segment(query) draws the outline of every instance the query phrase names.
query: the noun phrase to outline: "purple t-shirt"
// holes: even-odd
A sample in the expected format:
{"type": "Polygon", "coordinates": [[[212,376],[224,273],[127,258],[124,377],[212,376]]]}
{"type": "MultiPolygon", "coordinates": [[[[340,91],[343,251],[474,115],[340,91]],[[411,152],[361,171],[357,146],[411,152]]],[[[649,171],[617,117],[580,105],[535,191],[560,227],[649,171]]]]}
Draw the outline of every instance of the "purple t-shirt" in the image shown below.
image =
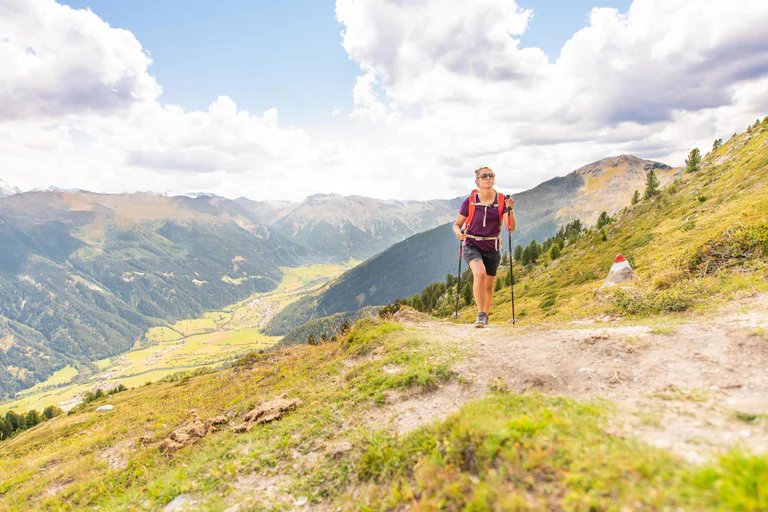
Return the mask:
{"type": "MultiPolygon", "coordinates": [[[[475,210],[471,225],[468,228],[468,233],[476,236],[485,237],[490,237],[499,236],[501,229],[501,219],[499,218],[498,207],[490,206],[483,206],[476,202],[475,210]]],[[[485,252],[497,250],[494,240],[475,240],[470,238],[466,238],[465,245],[473,244],[480,250],[485,252]]],[[[460,207],[459,214],[463,216],[468,216],[469,210],[469,198],[466,198],[460,207]]],[[[508,210],[505,203],[503,210],[505,214],[508,210]]],[[[494,199],[493,203],[497,202],[494,199]]]]}

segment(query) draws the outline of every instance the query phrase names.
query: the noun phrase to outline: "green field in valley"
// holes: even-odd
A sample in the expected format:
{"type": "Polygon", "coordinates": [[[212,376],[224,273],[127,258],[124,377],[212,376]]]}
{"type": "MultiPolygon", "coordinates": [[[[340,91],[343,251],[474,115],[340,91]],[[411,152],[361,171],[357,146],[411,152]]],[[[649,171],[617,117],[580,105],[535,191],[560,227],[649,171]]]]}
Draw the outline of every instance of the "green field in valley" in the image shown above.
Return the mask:
{"type": "Polygon", "coordinates": [[[91,389],[100,382],[106,389],[122,384],[130,388],[153,382],[178,371],[226,364],[253,350],[268,349],[281,338],[262,334],[260,327],[287,305],[315,290],[343,272],[347,266],[335,265],[309,265],[296,268],[283,268],[284,278],[274,291],[257,294],[244,301],[216,311],[204,313],[203,318],[182,320],[170,325],[154,327],[148,330],[132,350],[121,355],[92,362],[99,372],[81,377],[76,367],[68,366],[58,371],[48,379],[27,390],[18,393],[15,400],[0,405],[0,415],[10,410],[22,412],[32,409],[42,410],[49,405],[61,404],[91,389]]]}

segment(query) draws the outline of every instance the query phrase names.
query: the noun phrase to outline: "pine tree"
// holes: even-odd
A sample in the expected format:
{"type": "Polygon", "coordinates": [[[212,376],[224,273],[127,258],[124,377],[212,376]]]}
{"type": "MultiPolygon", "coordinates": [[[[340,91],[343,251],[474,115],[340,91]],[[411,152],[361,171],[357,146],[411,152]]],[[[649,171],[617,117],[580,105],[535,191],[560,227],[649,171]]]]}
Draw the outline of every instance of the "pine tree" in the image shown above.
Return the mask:
{"type": "Polygon", "coordinates": [[[34,409],[27,412],[26,419],[26,425],[28,429],[38,424],[42,421],[39,412],[34,409]]]}
{"type": "Polygon", "coordinates": [[[529,247],[527,247],[522,251],[521,260],[522,264],[524,265],[528,265],[531,261],[530,252],[529,247]]]}
{"type": "Polygon", "coordinates": [[[524,249],[522,245],[518,245],[515,247],[514,256],[514,260],[519,262],[522,260],[522,256],[523,252],[524,249]]]}
{"type": "Polygon", "coordinates": [[[5,419],[10,425],[13,431],[23,430],[24,426],[22,421],[22,417],[13,411],[10,411],[5,414],[5,419]]]}
{"type": "Polygon", "coordinates": [[[508,260],[508,253],[507,251],[503,251],[503,253],[502,258],[500,263],[503,267],[504,266],[508,265],[509,261],[508,260]]]}
{"type": "Polygon", "coordinates": [[[316,346],[317,344],[317,342],[313,334],[310,334],[308,337],[307,344],[311,346],[316,346]]]}
{"type": "Polygon", "coordinates": [[[646,187],[644,195],[644,199],[648,199],[658,194],[659,192],[660,181],[653,170],[650,170],[647,175],[646,183],[646,187]]]}
{"type": "Polygon", "coordinates": [[[596,229],[600,229],[611,222],[611,218],[608,215],[606,211],[603,211],[600,215],[597,220],[596,229]]]}
{"type": "Polygon", "coordinates": [[[45,408],[43,412],[43,417],[46,419],[51,419],[62,414],[63,414],[63,410],[56,406],[52,405],[45,408]]]}
{"type": "Polygon", "coordinates": [[[560,249],[558,244],[553,244],[551,248],[549,253],[550,259],[554,261],[555,260],[560,257],[560,249]]]}
{"type": "Polygon", "coordinates": [[[502,284],[502,279],[498,278],[495,280],[494,287],[494,291],[497,292],[501,290],[502,284]]]}
{"type": "Polygon", "coordinates": [[[411,307],[419,311],[423,311],[425,310],[425,306],[420,294],[416,294],[415,293],[410,302],[411,302],[411,307]]]}
{"type": "Polygon", "coordinates": [[[640,200],[640,195],[638,190],[635,190],[634,194],[632,198],[631,203],[632,205],[636,205],[640,200]]]}
{"type": "Polygon", "coordinates": [[[685,160],[686,166],[686,172],[693,172],[699,170],[702,157],[700,152],[698,148],[695,148],[690,151],[688,158],[685,160]]]}
{"type": "Polygon", "coordinates": [[[465,304],[468,306],[472,304],[473,302],[473,292],[472,283],[467,282],[464,287],[462,293],[464,300],[465,304]]]}
{"type": "Polygon", "coordinates": [[[345,319],[341,326],[340,331],[340,333],[345,334],[349,331],[351,327],[348,321],[345,319]]]}
{"type": "Polygon", "coordinates": [[[10,438],[13,432],[13,429],[10,423],[3,418],[0,418],[0,440],[2,440],[10,438]]]}
{"type": "Polygon", "coordinates": [[[721,138],[717,138],[713,143],[712,152],[717,151],[723,144],[723,139],[721,138]]]}

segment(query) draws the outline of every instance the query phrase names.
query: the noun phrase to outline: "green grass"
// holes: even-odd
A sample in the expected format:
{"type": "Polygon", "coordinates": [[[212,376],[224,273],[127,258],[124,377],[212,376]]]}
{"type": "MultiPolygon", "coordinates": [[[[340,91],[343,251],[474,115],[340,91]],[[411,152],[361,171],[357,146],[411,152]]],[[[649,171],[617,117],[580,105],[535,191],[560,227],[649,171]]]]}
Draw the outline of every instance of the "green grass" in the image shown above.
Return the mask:
{"type": "Polygon", "coordinates": [[[24,396],[38,392],[46,388],[59,386],[67,383],[74,379],[79,374],[78,370],[70,365],[69,365],[57,371],[52,375],[46,381],[39,383],[25,391],[18,394],[20,396],[24,396]]]}
{"type": "MultiPolygon", "coordinates": [[[[364,437],[358,473],[359,480],[370,484],[362,510],[392,509],[408,504],[416,510],[627,510],[656,510],[680,508],[686,510],[762,510],[768,507],[768,459],[733,451],[702,467],[687,464],[665,452],[625,439],[608,435],[602,427],[607,413],[603,407],[554,397],[496,394],[470,404],[444,422],[412,433],[402,438],[374,433],[364,437]]],[[[356,498],[350,495],[346,498],[350,507],[356,498]]]]}
{"type": "Polygon", "coordinates": [[[148,342],[154,344],[175,341],[183,337],[183,334],[165,326],[151,328],[146,332],[145,336],[148,342]]]}

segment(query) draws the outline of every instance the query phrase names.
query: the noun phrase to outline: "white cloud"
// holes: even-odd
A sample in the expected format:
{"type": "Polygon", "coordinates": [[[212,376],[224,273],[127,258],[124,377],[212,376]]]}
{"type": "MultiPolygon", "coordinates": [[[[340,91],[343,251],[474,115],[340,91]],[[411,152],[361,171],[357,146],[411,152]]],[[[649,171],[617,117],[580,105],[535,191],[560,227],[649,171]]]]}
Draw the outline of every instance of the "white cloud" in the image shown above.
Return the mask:
{"type": "Polygon", "coordinates": [[[91,11],[73,9],[55,3],[51,0],[1,0],[0,5],[0,96],[0,119],[10,119],[38,117],[57,117],[88,112],[107,113],[126,108],[137,102],[154,100],[160,93],[160,87],[146,71],[151,60],[131,32],[112,28],[91,11]]]}
{"type": "Polygon", "coordinates": [[[150,73],[150,55],[129,31],[112,28],[90,11],[70,9],[51,0],[0,0],[0,178],[24,188],[54,185],[117,192],[125,190],[188,191],[207,190],[228,196],[297,199],[318,192],[424,199],[464,194],[472,185],[472,170],[484,164],[496,168],[502,191],[524,189],[598,159],[627,152],[681,166],[690,147],[709,148],[714,137],[727,137],[768,113],[768,34],[761,25],[768,16],[768,2],[738,0],[710,2],[705,9],[692,0],[635,0],[627,13],[598,7],[591,12],[587,26],[572,36],[554,63],[539,49],[521,47],[518,37],[527,30],[533,11],[520,9],[513,0],[366,0],[337,0],[336,16],[344,26],[342,45],[362,70],[350,95],[355,106],[349,118],[341,118],[338,106],[332,110],[334,133],[321,127],[310,131],[282,125],[274,108],[258,115],[238,110],[234,98],[218,97],[206,111],[186,112],[181,107],[161,104],[160,87],[150,73]]]}

